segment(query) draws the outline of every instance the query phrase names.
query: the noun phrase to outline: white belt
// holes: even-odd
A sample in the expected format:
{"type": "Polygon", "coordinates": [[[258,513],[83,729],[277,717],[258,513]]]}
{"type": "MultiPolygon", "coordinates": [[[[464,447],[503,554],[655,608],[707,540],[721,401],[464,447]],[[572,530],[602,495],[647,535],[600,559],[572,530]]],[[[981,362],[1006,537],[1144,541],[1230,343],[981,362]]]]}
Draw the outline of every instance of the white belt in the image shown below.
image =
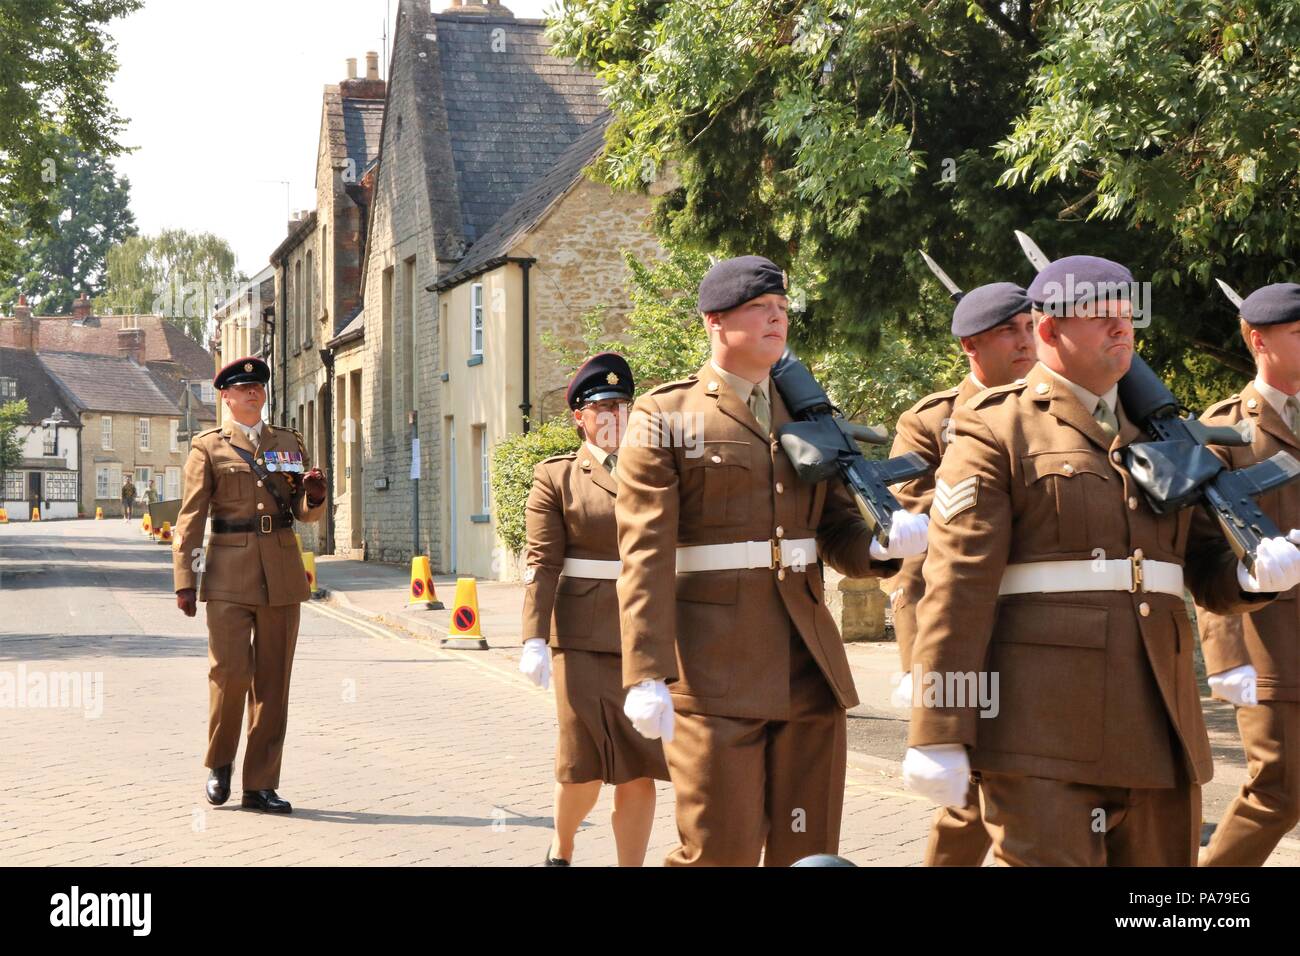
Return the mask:
{"type": "Polygon", "coordinates": [[[817,561],[816,539],[811,538],[785,540],[777,540],[736,542],[720,544],[677,547],[676,567],[678,572],[684,572],[785,567],[800,571],[817,561]]]}
{"type": "Polygon", "coordinates": [[[598,579],[615,580],[619,577],[623,563],[619,560],[606,560],[573,558],[565,557],[561,573],[565,576],[598,579]]]}
{"type": "Polygon", "coordinates": [[[1045,561],[1014,564],[1005,567],[998,594],[1047,593],[1099,591],[1156,592],[1183,596],[1183,571],[1182,566],[1168,562],[1133,558],[1126,559],[1045,561]]]}

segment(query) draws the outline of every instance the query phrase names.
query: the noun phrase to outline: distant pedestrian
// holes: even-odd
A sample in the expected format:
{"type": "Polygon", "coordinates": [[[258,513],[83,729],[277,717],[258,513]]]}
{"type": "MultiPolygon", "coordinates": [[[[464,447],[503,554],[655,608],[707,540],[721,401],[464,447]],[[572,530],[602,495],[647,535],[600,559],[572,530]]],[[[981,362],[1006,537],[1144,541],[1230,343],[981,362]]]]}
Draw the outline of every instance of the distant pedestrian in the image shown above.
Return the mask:
{"type": "Polygon", "coordinates": [[[128,521],[133,519],[133,507],[137,492],[136,487],[129,476],[124,479],[121,491],[121,500],[123,509],[124,517],[128,521]]]}

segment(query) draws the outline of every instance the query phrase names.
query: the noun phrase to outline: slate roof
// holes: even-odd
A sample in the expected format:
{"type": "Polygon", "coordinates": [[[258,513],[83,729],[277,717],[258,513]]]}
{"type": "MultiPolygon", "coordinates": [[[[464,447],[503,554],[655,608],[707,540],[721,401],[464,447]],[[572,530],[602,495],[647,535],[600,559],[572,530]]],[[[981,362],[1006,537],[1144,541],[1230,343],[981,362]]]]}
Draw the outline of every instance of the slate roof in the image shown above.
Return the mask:
{"type": "Polygon", "coordinates": [[[40,363],[79,410],[135,413],[145,415],[178,416],[182,411],[162,391],[147,368],[137,365],[127,358],[97,354],[43,351],[36,354],[40,363]]]}
{"type": "Polygon", "coordinates": [[[27,424],[37,424],[49,416],[55,407],[61,407],[64,412],[70,412],[69,403],[61,393],[57,384],[38,360],[36,354],[28,350],[0,347],[0,377],[16,379],[16,399],[0,398],[0,404],[26,398],[28,405],[27,424]]]}
{"type": "MultiPolygon", "coordinates": [[[[544,21],[453,14],[431,16],[437,76],[427,80],[432,99],[440,88],[459,202],[461,235],[468,246],[486,234],[523,192],[545,175],[575,140],[607,111],[600,93],[601,82],[589,72],[549,53],[544,21]],[[493,51],[493,34],[499,29],[504,50],[493,51]]],[[[445,171],[438,167],[440,149],[426,150],[426,166],[432,198],[445,171]]]]}
{"type": "MultiPolygon", "coordinates": [[[[118,316],[94,316],[90,322],[78,325],[71,316],[39,317],[37,351],[97,353],[118,358],[118,332],[127,318],[132,318],[144,333],[143,361],[148,362],[173,362],[185,369],[189,378],[212,377],[215,373],[214,361],[210,353],[188,336],[177,326],[158,315],[118,316]]],[[[14,347],[18,345],[18,321],[11,317],[4,317],[0,322],[0,346],[14,347]]]]}
{"type": "Polygon", "coordinates": [[[343,97],[341,101],[344,126],[346,157],[352,160],[358,181],[366,169],[378,158],[385,105],[383,100],[343,97]]]}

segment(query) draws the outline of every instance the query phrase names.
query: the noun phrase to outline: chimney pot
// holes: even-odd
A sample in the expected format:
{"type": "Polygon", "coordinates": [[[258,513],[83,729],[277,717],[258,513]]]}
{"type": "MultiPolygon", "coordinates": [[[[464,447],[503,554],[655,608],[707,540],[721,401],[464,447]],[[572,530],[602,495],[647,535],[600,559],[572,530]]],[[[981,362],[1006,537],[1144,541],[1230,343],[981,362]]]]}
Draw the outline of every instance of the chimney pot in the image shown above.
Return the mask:
{"type": "Polygon", "coordinates": [[[346,58],[347,79],[357,79],[357,58],[346,58]]]}
{"type": "Polygon", "coordinates": [[[374,51],[368,51],[366,54],[366,80],[379,80],[378,61],[378,53],[374,51]]]}

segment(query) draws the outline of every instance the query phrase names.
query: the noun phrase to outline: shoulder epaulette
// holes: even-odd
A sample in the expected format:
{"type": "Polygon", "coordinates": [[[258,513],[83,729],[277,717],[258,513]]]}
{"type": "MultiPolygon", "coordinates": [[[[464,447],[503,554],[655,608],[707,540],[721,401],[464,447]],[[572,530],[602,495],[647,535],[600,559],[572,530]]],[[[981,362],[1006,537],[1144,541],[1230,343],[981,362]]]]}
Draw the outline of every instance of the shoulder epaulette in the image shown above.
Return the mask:
{"type": "Polygon", "coordinates": [[[965,405],[969,408],[977,408],[982,407],[994,399],[1022,391],[1027,386],[1023,380],[1004,385],[991,387],[980,392],[973,396],[965,405]]]}
{"type": "Polygon", "coordinates": [[[1235,394],[1214,404],[1207,408],[1203,415],[1207,416],[1214,415],[1229,408],[1235,404],[1239,403],[1241,398],[1240,394],[1235,394]]]}
{"type": "Polygon", "coordinates": [[[654,395],[674,389],[695,384],[698,380],[697,376],[693,375],[687,378],[664,383],[646,392],[647,395],[654,395]]]}
{"type": "Polygon", "coordinates": [[[206,436],[215,433],[222,431],[219,425],[200,432],[194,435],[193,439],[206,436]]]}
{"type": "Polygon", "coordinates": [[[542,460],[539,464],[544,464],[568,460],[575,460],[577,456],[576,449],[575,451],[567,453],[555,455],[542,460]]]}
{"type": "Polygon", "coordinates": [[[953,399],[956,397],[959,391],[959,386],[948,389],[932,393],[922,398],[909,409],[910,412],[916,413],[933,406],[944,400],[953,399]]]}

